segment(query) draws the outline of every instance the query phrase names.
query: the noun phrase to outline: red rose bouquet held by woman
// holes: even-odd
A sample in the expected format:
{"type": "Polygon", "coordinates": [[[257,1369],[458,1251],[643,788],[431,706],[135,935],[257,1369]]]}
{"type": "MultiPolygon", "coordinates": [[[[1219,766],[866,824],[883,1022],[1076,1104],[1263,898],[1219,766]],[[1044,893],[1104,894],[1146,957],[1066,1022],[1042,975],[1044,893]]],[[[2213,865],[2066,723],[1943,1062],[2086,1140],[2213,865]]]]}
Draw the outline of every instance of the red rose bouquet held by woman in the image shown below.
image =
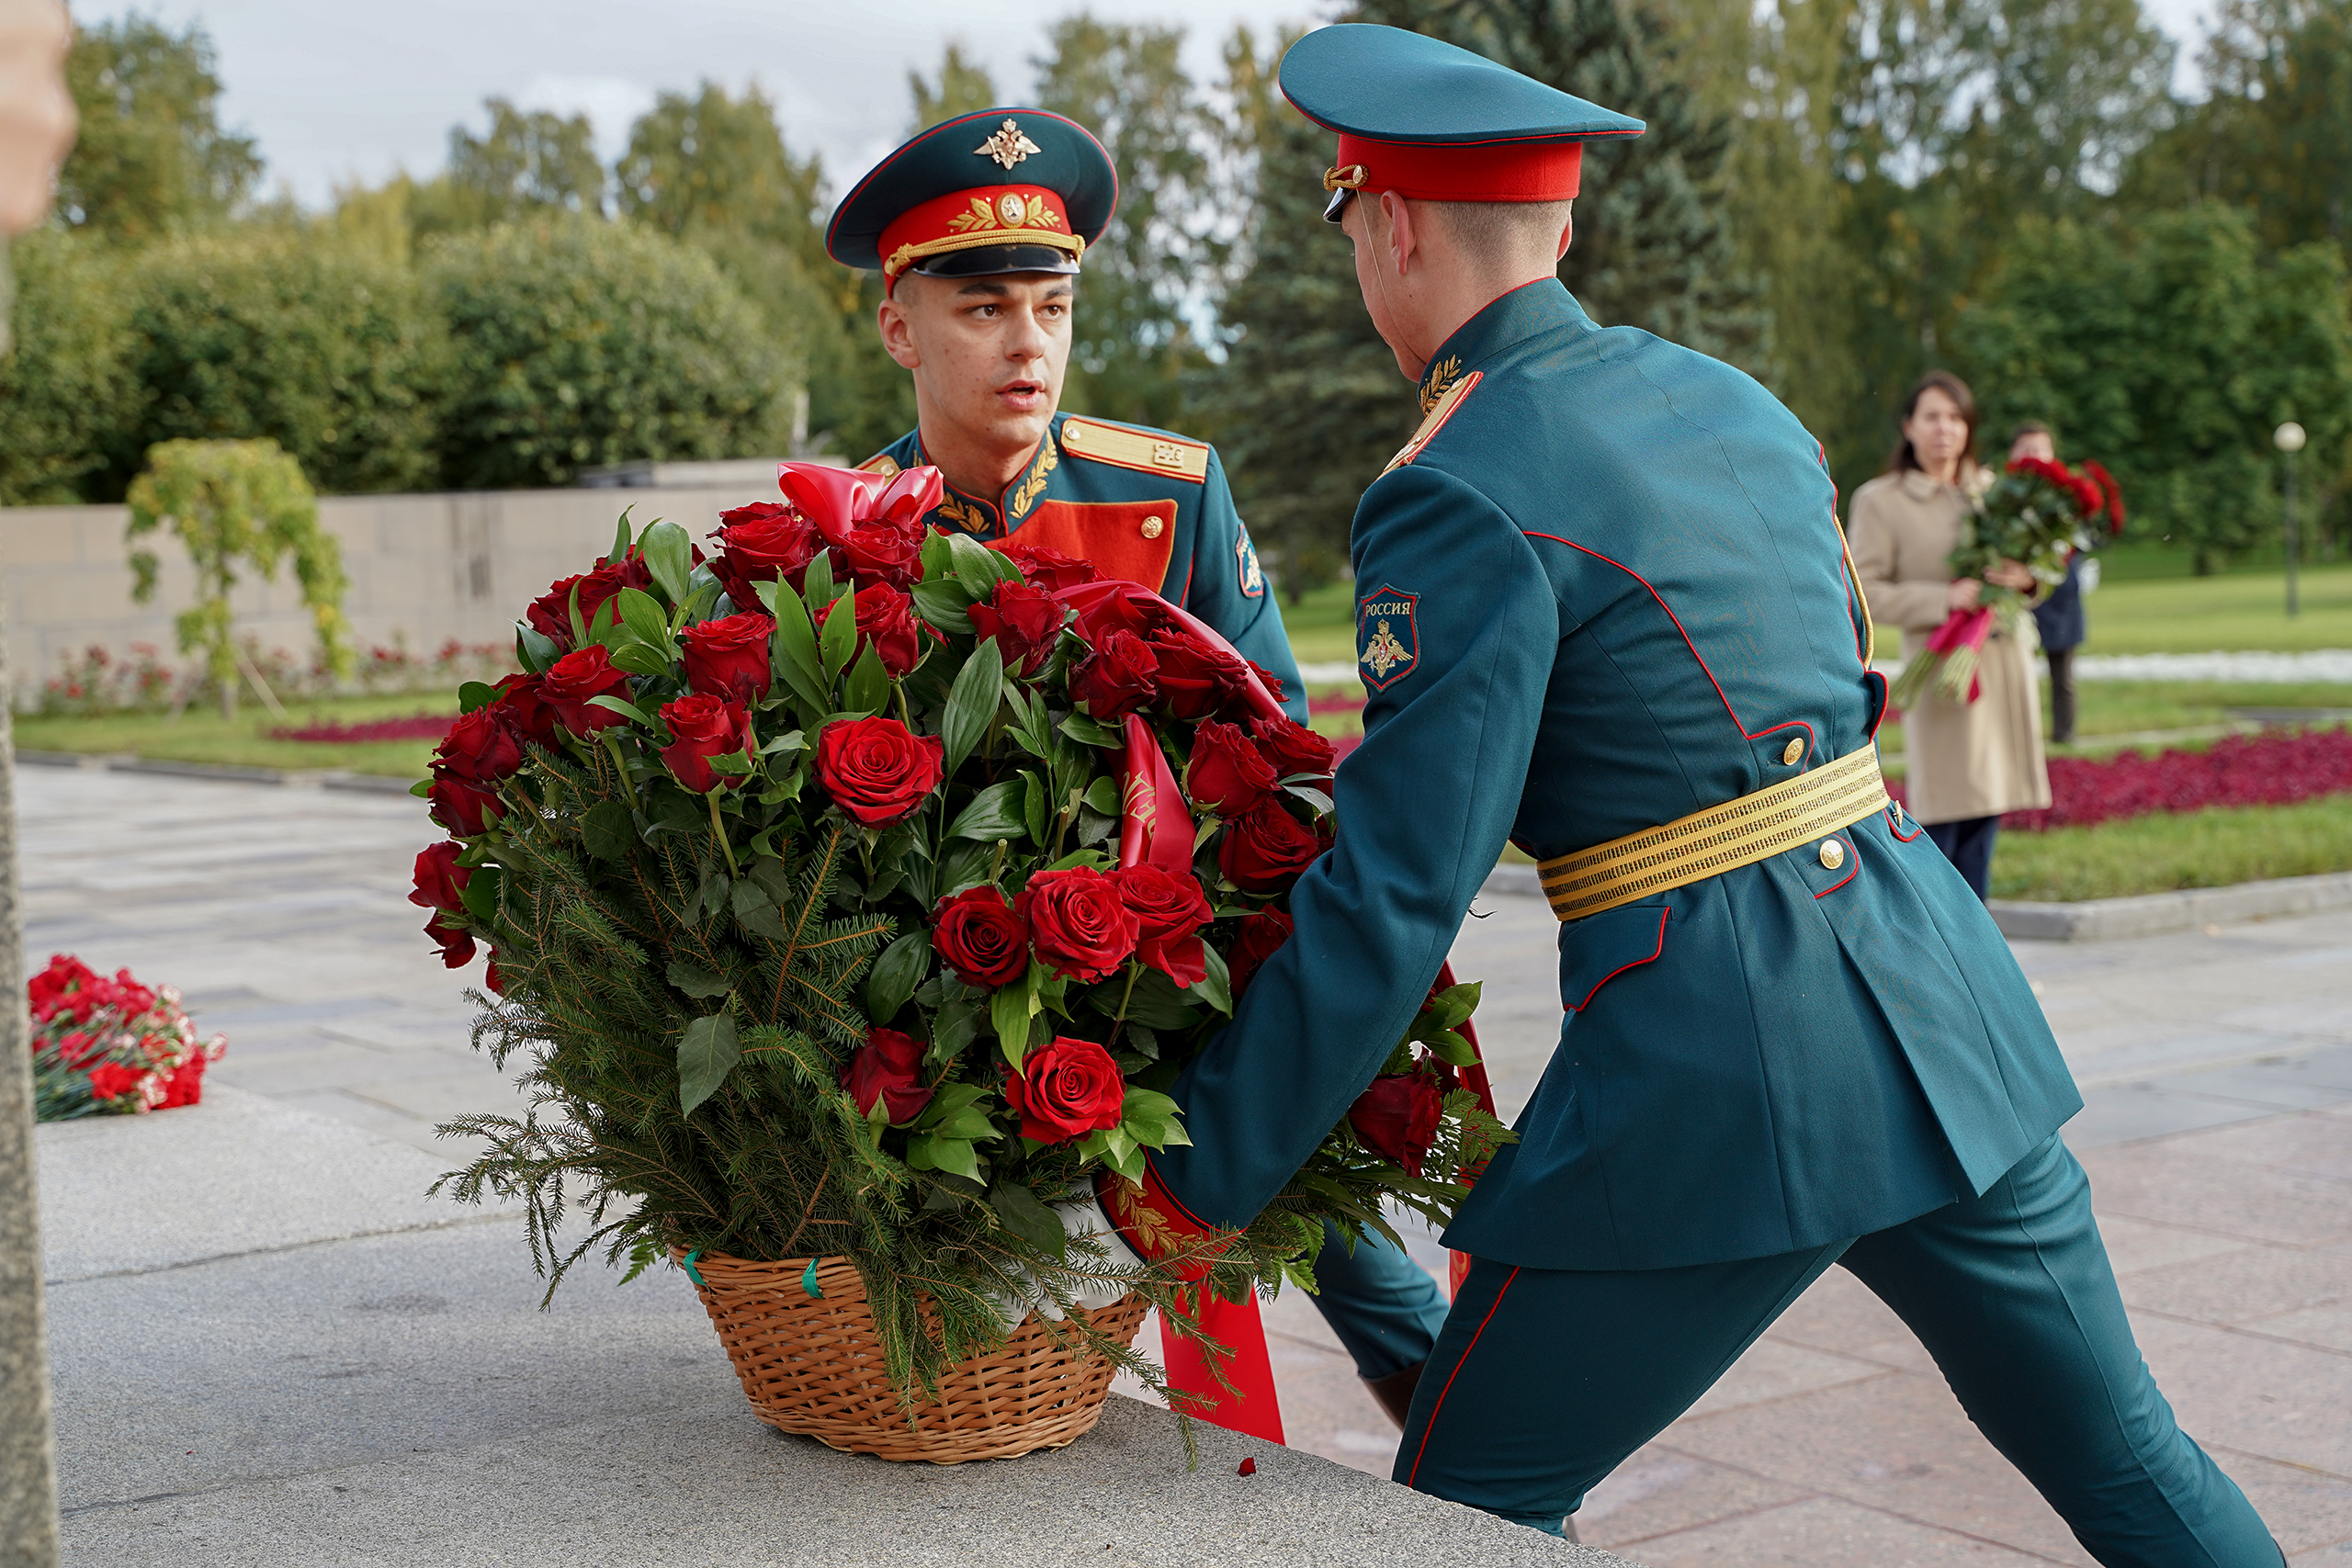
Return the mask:
{"type": "MultiPolygon", "coordinates": [[[[536,603],[516,635],[524,675],[460,691],[464,712],[421,787],[451,840],[419,857],[415,898],[449,964],[492,950],[479,1034],[498,1060],[526,1056],[533,1112],[451,1122],[490,1147],[452,1182],[459,1196],[520,1195],[551,1285],[594,1247],[639,1270],[666,1255],[846,1258],[861,1276],[892,1381],[908,1392],[1005,1339],[1001,1303],[1027,1296],[1048,1316],[1085,1294],[1138,1291],[1184,1336],[1258,1286],[1310,1280],[1327,1217],[1348,1237],[1387,1229],[1387,1202],[1445,1221],[1476,1168],[1508,1135],[1462,1078],[1475,986],[1444,989],[1385,1075],[1250,1229],[1163,1263],[1118,1269],[1097,1241],[1067,1236],[1054,1207],[1106,1170],[1138,1179],[1146,1151],[1185,1140],[1169,1086],[1231,1016],[1236,994],[1288,934],[1287,889],[1329,840],[1331,745],[1285,716],[1256,671],[1198,621],[1137,585],[1100,580],[1085,562],[927,531],[937,470],[895,476],[786,463],[781,501],[726,512],[703,561],[683,528],[657,522],[536,603]],[[567,1203],[588,1215],[585,1235],[559,1240],[567,1203]]],[[[1102,1352],[1163,1387],[1157,1370],[1116,1347],[1102,1352]]]]}
{"type": "MultiPolygon", "coordinates": [[[[1963,515],[1961,536],[1949,562],[1956,579],[1982,579],[2003,561],[2020,562],[2044,590],[2064,581],[2069,558],[2093,546],[2092,525],[2105,513],[2112,534],[2120,534],[2126,514],[2120,488],[2101,464],[2088,461],[2080,475],[2052,460],[2027,457],[2008,465],[2006,472],[1963,515]]],[[[1976,673],[1981,649],[1996,627],[2015,636],[2029,614],[2030,597],[2020,591],[1987,582],[1973,610],[1954,609],[1894,683],[1889,701],[1897,708],[1912,706],[1929,687],[1951,701],[1975,702],[1981,687],[1976,673]]]]}
{"type": "Polygon", "coordinates": [[[37,1121],[57,1121],[106,1113],[140,1113],[200,1103],[203,1074],[226,1050],[226,1036],[199,1037],[173,987],[143,987],[124,968],[109,980],[71,955],[59,954],[28,982],[37,1121]]]}

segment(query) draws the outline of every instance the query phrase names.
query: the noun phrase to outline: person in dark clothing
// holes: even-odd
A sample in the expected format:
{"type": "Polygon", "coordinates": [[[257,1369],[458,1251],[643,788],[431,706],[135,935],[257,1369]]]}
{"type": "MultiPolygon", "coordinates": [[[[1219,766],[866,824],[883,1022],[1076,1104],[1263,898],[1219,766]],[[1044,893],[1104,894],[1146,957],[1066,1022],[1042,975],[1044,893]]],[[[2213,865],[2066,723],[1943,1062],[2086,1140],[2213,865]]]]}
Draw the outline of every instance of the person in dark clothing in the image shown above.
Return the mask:
{"type": "MultiPolygon", "coordinates": [[[[2051,684],[2051,742],[2064,746],[2072,742],[2077,709],[2074,660],[2077,649],[2086,637],[2083,604],[2082,556],[2078,554],[2069,561],[2065,578],[2032,610],[2048,664],[2051,684]]],[[[2016,428],[2009,446],[2008,462],[2030,457],[2055,461],[2054,438],[2047,426],[2038,422],[2026,422],[2016,428]]]]}

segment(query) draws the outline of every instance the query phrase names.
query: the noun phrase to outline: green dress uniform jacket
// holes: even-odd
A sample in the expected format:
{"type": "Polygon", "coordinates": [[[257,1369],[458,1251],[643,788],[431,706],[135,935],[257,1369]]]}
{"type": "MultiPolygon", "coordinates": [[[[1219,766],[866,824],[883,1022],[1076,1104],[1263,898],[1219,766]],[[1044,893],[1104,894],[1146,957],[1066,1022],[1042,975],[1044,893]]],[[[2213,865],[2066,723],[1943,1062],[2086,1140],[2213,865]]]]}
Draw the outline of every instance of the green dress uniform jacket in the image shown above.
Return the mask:
{"type": "MultiPolygon", "coordinates": [[[[1868,746],[1885,708],[1818,444],[1747,375],[1634,329],[1597,327],[1558,283],[1544,279],[1503,295],[1434,354],[1422,393],[1430,418],[1361,502],[1352,534],[1366,738],[1338,772],[1338,840],[1291,892],[1295,936],[1258,971],[1229,1027],[1176,1085],[1193,1145],[1154,1153],[1147,1189],[1199,1224],[1242,1224],[1283,1188],[1401,1038],[1507,839],[1540,860],[1580,850],[1742,796],[1868,746]]],[[[1833,837],[1562,927],[1560,1044],[1518,1124],[1444,1239],[1480,1258],[1549,1269],[1650,1269],[1781,1254],[1882,1230],[1991,1187],[2081,1105],[2034,997],[1990,918],[1917,824],[1891,807],[1833,837]]]]}
{"type": "MultiPolygon", "coordinates": [[[[999,496],[974,496],[949,487],[928,521],[944,531],[967,534],[993,545],[1041,546],[1095,564],[1103,574],[1139,582],[1212,626],[1244,656],[1282,681],[1286,709],[1303,723],[1307,714],[1297,666],[1246,526],[1238,514],[1215,448],[1170,432],[1057,412],[1023,473],[999,496]]],[[[927,461],[918,430],[909,433],[859,467],[886,476],[927,461]]]]}

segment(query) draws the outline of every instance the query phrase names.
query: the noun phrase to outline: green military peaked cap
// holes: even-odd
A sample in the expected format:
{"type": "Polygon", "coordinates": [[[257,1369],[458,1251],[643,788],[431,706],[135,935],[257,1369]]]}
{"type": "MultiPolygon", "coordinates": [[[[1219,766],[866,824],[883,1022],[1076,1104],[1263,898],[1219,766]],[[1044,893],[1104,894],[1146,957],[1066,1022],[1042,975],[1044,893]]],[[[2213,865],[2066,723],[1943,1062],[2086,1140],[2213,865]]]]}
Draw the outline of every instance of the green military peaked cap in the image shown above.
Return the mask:
{"type": "Polygon", "coordinates": [[[1117,179],[1110,156],[1093,134],[1062,116],[1029,108],[996,107],[950,119],[917,134],[860,179],[837,209],[827,232],[828,254],[846,265],[882,272],[890,287],[908,270],[952,277],[1022,271],[1076,272],[1086,245],[1101,236],[1116,206],[1117,179]]]}

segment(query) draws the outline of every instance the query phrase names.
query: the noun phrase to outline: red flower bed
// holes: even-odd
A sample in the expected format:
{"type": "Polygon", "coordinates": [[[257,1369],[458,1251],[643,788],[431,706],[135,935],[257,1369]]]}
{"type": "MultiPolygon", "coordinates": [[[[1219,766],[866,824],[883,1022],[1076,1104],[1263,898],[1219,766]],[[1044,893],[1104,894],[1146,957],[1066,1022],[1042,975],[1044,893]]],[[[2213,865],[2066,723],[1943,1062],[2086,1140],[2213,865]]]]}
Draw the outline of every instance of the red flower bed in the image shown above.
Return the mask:
{"type": "Polygon", "coordinates": [[[2132,750],[2100,761],[2053,757],[2048,764],[2054,802],[2050,809],[2008,814],[2003,826],[2027,831],[2090,824],[2159,812],[2182,812],[2219,806],[2282,805],[2352,790],[2352,728],[2267,731],[2256,736],[2224,738],[2200,752],[2171,749],[2151,757],[2132,750]]]}
{"type": "Polygon", "coordinates": [[[410,716],[350,725],[330,722],[273,728],[268,732],[272,739],[304,742],[338,743],[423,739],[438,741],[447,735],[454,720],[447,716],[422,714],[410,716]]]}

